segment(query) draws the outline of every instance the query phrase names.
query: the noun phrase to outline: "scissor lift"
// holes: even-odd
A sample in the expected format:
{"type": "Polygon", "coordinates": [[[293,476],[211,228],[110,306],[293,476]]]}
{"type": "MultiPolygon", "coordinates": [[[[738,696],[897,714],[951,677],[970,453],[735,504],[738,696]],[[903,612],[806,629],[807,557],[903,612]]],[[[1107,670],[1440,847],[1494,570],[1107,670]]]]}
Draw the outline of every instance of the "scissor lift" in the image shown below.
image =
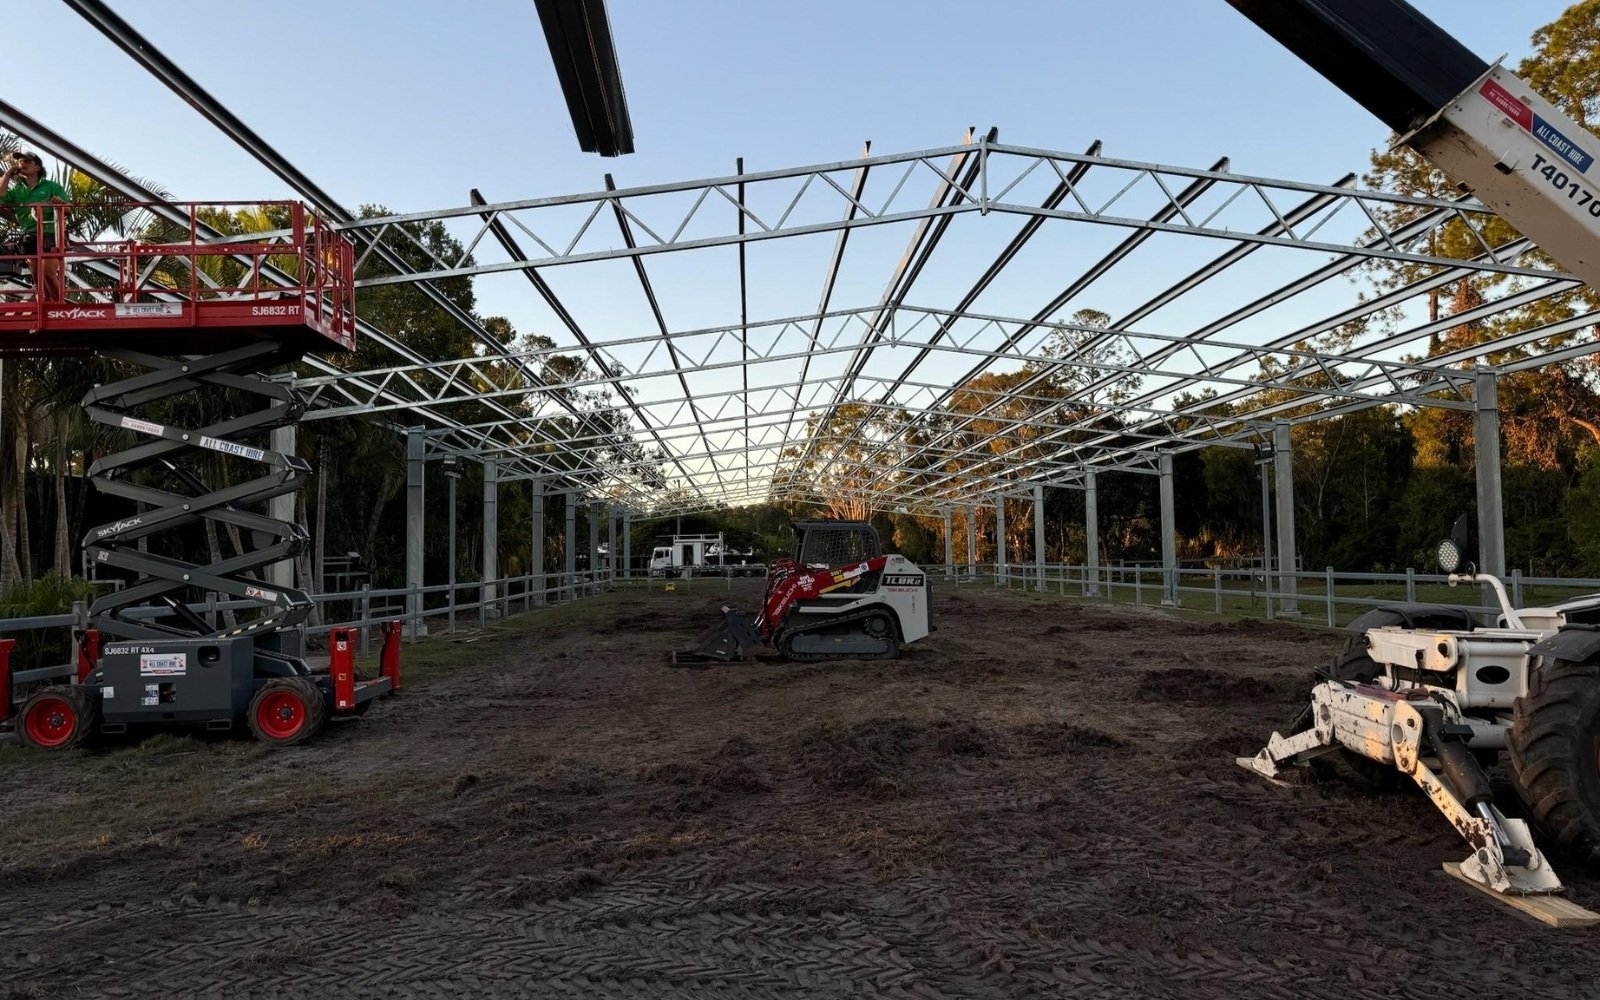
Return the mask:
{"type": "MultiPolygon", "coordinates": [[[[187,237],[165,242],[82,242],[24,257],[0,257],[0,275],[54,266],[87,279],[62,302],[43,301],[42,292],[22,281],[0,290],[0,357],[17,358],[98,354],[115,362],[120,378],[89,390],[82,403],[93,422],[133,434],[137,443],[94,461],[87,474],[96,491],[132,502],[130,515],[90,528],[83,541],[87,559],[132,581],[90,606],[88,627],[77,634],[77,663],[68,683],[42,685],[23,703],[14,723],[21,741],[44,750],[73,748],[94,734],[147,724],[192,724],[223,731],[245,724],[263,742],[288,745],[310,739],[330,716],[359,713],[399,686],[399,627],[386,622],[380,676],[362,681],[354,673],[354,629],[332,629],[328,670],[313,670],[306,661],[304,624],[315,604],[304,590],[268,583],[261,571],[302,552],[310,541],[304,526],[272,517],[260,508],[299,489],[311,470],[303,459],[271,449],[269,431],[296,423],[306,404],[292,385],[260,374],[316,351],[354,349],[353,256],[349,242],[300,204],[260,205],[264,216],[287,223],[279,237],[201,240],[205,220],[238,208],[234,205],[156,206],[170,222],[187,214],[187,237]],[[240,411],[202,427],[172,426],[173,400],[195,392],[227,399],[240,411]],[[244,552],[203,565],[176,557],[209,521],[239,538],[244,552]],[[256,606],[220,628],[192,607],[207,592],[256,606]],[[224,469],[232,485],[215,485],[201,469],[224,469]]],[[[11,673],[0,648],[0,721],[13,713],[11,673]]]]}

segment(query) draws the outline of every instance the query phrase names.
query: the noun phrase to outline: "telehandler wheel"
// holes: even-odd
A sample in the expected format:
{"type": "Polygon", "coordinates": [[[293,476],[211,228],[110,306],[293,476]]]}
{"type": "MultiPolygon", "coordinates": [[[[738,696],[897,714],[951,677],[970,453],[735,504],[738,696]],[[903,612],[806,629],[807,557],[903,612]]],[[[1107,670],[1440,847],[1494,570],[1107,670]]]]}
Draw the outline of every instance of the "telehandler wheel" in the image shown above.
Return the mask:
{"type": "Polygon", "coordinates": [[[1515,788],[1541,830],[1563,847],[1585,858],[1591,866],[1600,863],[1600,663],[1577,663],[1561,660],[1540,660],[1529,673],[1529,693],[1514,702],[1514,720],[1507,737],[1515,788]]]}
{"type": "Polygon", "coordinates": [[[98,706],[78,685],[50,685],[37,691],[27,699],[18,717],[16,731],[21,742],[36,749],[54,751],[66,750],[83,745],[96,729],[98,720],[98,706]]]}
{"type": "MultiPolygon", "coordinates": [[[[1341,653],[1336,656],[1331,666],[1315,668],[1310,676],[1310,688],[1328,680],[1344,680],[1367,682],[1375,678],[1382,670],[1368,655],[1363,641],[1358,638],[1352,638],[1341,653]]],[[[1286,735],[1292,736],[1310,729],[1314,722],[1311,705],[1309,699],[1285,731],[1286,735]]]]}
{"type": "Polygon", "coordinates": [[[280,746],[295,745],[307,741],[321,729],[326,717],[326,702],[322,691],[311,681],[303,677],[269,679],[252,698],[247,713],[247,722],[253,735],[263,743],[280,746]]]}
{"type": "Polygon", "coordinates": [[[1354,638],[1347,643],[1346,647],[1335,659],[1331,667],[1324,671],[1320,670],[1316,672],[1316,680],[1339,680],[1369,683],[1381,673],[1382,669],[1368,654],[1364,639],[1354,638]]]}

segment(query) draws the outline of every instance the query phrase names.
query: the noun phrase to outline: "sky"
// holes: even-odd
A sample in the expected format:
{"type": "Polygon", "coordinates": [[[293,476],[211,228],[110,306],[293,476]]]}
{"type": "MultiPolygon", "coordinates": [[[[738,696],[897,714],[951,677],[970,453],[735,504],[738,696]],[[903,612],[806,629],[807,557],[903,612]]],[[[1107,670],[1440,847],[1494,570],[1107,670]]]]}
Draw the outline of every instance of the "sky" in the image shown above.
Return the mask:
{"type": "MultiPolygon", "coordinates": [[[[579,151],[531,0],[283,0],[174,6],[165,0],[110,0],[110,6],[233,112],[348,207],[375,202],[403,212],[464,204],[473,185],[494,201],[598,190],[607,171],[625,186],[726,175],[741,155],[749,171],[853,158],[869,138],[878,153],[952,145],[967,126],[998,126],[1002,142],[1074,152],[1101,138],[1106,155],[1201,168],[1228,154],[1237,172],[1322,183],[1361,166],[1387,135],[1382,125],[1221,0],[996,0],[980,5],[933,0],[810,0],[804,4],[728,0],[611,0],[607,3],[639,152],[610,160],[579,151]]],[[[8,100],[85,147],[186,199],[232,199],[281,195],[282,185],[66,6],[54,0],[8,0],[7,36],[39,42],[10,45],[0,73],[8,100]]],[[[1526,56],[1530,33],[1565,9],[1561,0],[1419,0],[1417,6],[1484,59],[1526,56]]]]}
{"type": "MultiPolygon", "coordinates": [[[[1221,0],[992,0],[982,5],[933,0],[812,0],[803,4],[722,0],[611,0],[607,5],[639,151],[612,160],[579,151],[532,0],[261,0],[176,6],[165,0],[109,0],[112,9],[348,209],[370,202],[401,213],[464,205],[473,186],[493,202],[600,190],[609,171],[621,187],[730,175],[739,156],[750,171],[854,159],[867,139],[877,154],[951,146],[968,127],[999,127],[1002,142],[1075,153],[1102,139],[1103,155],[1201,169],[1228,155],[1234,172],[1323,184],[1363,167],[1388,136],[1383,125],[1221,0]]],[[[59,1],[7,0],[8,55],[0,69],[6,99],[75,142],[188,201],[291,197],[284,185],[59,1]]],[[[1414,0],[1415,5],[1486,61],[1504,55],[1512,66],[1530,51],[1529,36],[1566,8],[1561,0],[1414,0]]],[[[557,285],[582,324],[598,335],[639,320],[640,304],[618,305],[616,269],[596,268],[557,285]]],[[[510,316],[518,328],[555,332],[519,276],[478,281],[479,312],[510,316]]],[[[862,280],[835,304],[864,306],[874,299],[906,237],[858,239],[862,280]]],[[[660,265],[673,328],[726,314],[692,308],[699,295],[728,297],[726,280],[700,294],[693,270],[660,265]]],[[[784,315],[787,303],[751,304],[755,317],[784,315]]],[[[815,306],[818,283],[808,274],[801,297],[815,306]]]]}

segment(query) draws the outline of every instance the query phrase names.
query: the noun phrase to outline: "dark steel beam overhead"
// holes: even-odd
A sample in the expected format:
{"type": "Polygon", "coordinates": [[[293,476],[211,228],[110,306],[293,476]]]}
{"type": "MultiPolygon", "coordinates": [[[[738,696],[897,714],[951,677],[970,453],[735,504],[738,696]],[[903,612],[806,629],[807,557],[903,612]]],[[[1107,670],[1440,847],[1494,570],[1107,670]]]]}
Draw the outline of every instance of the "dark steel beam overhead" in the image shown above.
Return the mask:
{"type": "Polygon", "coordinates": [[[534,0],[550,48],[551,56],[582,151],[610,157],[634,152],[634,139],[621,77],[603,0],[534,0]]]}
{"type": "Polygon", "coordinates": [[[1489,65],[1403,0],[1227,0],[1236,9],[1399,134],[1409,132],[1455,98],[1487,70],[1489,65]]]}

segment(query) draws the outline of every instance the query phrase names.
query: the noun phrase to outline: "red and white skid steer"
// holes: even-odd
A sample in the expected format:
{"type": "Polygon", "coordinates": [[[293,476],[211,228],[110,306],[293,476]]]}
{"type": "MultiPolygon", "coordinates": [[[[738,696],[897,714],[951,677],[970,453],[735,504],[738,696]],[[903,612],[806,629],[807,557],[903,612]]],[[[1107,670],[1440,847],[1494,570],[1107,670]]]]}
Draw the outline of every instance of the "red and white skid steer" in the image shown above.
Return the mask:
{"type": "Polygon", "coordinates": [[[695,648],[672,653],[673,665],[696,666],[745,660],[765,646],[773,651],[768,657],[799,661],[839,659],[890,659],[898,656],[902,645],[922,639],[932,630],[928,574],[899,554],[884,554],[879,534],[869,522],[823,520],[794,522],[795,555],[769,564],[762,611],[752,620],[729,606],[722,609],[723,620],[700,637],[695,648]]]}

